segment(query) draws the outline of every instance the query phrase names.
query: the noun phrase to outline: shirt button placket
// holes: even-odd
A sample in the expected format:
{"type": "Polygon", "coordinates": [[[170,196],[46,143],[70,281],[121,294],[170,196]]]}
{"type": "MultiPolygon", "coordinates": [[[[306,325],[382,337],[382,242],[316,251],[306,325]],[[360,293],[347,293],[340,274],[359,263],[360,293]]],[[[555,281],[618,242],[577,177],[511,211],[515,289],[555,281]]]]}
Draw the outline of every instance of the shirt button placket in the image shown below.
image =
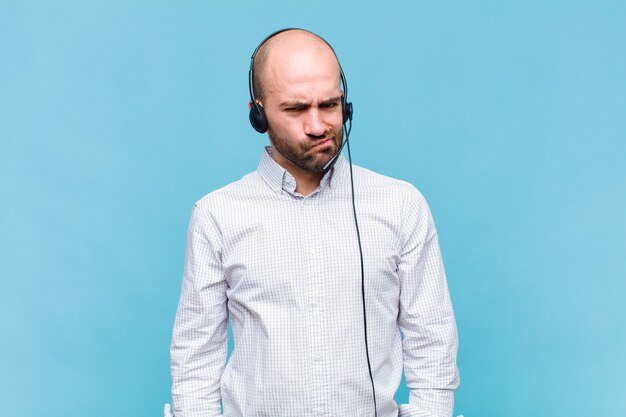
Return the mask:
{"type": "Polygon", "coordinates": [[[311,361],[310,368],[312,372],[311,384],[312,390],[311,394],[312,410],[315,415],[321,417],[327,415],[325,408],[326,403],[325,399],[326,395],[325,390],[326,381],[324,357],[325,348],[324,343],[324,319],[321,304],[323,292],[317,247],[320,243],[316,232],[319,232],[319,213],[315,212],[314,195],[309,198],[304,198],[302,202],[302,216],[304,227],[304,240],[307,271],[307,318],[311,343],[311,361]]]}
{"type": "Polygon", "coordinates": [[[303,203],[307,233],[307,258],[309,290],[308,294],[309,328],[310,326],[312,359],[311,368],[313,373],[312,378],[312,394],[314,415],[321,417],[327,415],[327,380],[328,376],[326,370],[327,366],[325,362],[326,356],[325,336],[326,326],[324,317],[323,298],[323,291],[324,285],[322,273],[322,267],[318,247],[323,239],[319,234],[321,230],[320,214],[316,210],[315,204],[317,195],[306,198],[303,203]]]}

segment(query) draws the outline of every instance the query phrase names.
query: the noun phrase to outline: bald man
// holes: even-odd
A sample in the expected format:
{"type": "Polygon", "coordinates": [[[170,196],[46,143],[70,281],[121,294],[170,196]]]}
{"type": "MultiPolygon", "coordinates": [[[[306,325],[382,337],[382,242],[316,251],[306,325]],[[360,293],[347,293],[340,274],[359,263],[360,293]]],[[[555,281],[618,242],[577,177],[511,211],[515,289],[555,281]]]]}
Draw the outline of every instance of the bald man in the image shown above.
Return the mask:
{"type": "Polygon", "coordinates": [[[454,389],[458,386],[456,326],[440,254],[436,230],[428,207],[422,195],[411,185],[350,164],[340,153],[347,116],[339,63],[331,47],[320,37],[304,30],[285,30],[268,37],[256,51],[251,78],[251,103],[255,130],[267,129],[270,145],[263,150],[257,170],[199,200],[193,209],[188,232],[183,282],[171,346],[173,412],[178,417],[240,416],[295,417],[311,416],[450,417],[453,411],[454,389]],[[409,403],[398,405],[393,399],[404,371],[410,392],[409,403]],[[230,318],[235,347],[227,363],[227,331],[230,318]],[[353,198],[361,237],[357,237],[353,198]]]}

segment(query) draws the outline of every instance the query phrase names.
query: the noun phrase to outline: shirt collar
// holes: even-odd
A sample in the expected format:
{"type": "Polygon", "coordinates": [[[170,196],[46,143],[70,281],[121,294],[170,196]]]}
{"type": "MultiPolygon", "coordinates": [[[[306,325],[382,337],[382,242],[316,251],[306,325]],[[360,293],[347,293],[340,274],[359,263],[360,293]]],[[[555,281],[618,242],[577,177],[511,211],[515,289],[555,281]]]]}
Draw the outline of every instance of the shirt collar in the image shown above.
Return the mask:
{"type": "MultiPolygon", "coordinates": [[[[266,182],[273,191],[278,192],[284,190],[290,194],[295,195],[296,182],[294,177],[290,173],[272,159],[272,150],[270,146],[266,146],[263,151],[258,166],[257,170],[262,179],[266,182]]],[[[327,187],[332,189],[334,185],[338,184],[340,179],[344,174],[347,163],[343,154],[340,154],[336,161],[329,171],[321,179],[318,191],[327,187]]]]}

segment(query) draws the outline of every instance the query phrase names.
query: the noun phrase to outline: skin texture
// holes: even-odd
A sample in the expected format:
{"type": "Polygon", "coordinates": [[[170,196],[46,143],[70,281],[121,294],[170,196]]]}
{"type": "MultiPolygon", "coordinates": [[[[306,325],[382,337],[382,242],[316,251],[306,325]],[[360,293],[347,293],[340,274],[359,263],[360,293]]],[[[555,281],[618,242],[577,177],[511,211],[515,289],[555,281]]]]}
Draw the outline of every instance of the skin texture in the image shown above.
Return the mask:
{"type": "Polygon", "coordinates": [[[296,191],[306,196],[315,190],[324,174],[322,168],[336,153],[341,145],[342,135],[342,123],[340,73],[338,62],[333,52],[326,43],[315,35],[299,30],[291,30],[279,34],[269,40],[264,46],[263,65],[259,72],[254,71],[263,92],[258,101],[263,108],[268,121],[268,134],[272,148],[272,156],[275,161],[293,175],[296,181],[296,191]]]}

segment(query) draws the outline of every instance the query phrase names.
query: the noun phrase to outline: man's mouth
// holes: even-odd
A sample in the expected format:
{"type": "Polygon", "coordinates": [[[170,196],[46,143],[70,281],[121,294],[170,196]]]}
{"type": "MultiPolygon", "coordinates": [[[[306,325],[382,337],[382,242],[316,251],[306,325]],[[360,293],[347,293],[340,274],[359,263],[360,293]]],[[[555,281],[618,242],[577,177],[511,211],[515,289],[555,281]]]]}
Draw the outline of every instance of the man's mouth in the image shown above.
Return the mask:
{"type": "Polygon", "coordinates": [[[313,147],[317,147],[326,145],[330,143],[333,143],[334,141],[332,137],[326,137],[328,138],[321,139],[316,142],[313,147]]]}

